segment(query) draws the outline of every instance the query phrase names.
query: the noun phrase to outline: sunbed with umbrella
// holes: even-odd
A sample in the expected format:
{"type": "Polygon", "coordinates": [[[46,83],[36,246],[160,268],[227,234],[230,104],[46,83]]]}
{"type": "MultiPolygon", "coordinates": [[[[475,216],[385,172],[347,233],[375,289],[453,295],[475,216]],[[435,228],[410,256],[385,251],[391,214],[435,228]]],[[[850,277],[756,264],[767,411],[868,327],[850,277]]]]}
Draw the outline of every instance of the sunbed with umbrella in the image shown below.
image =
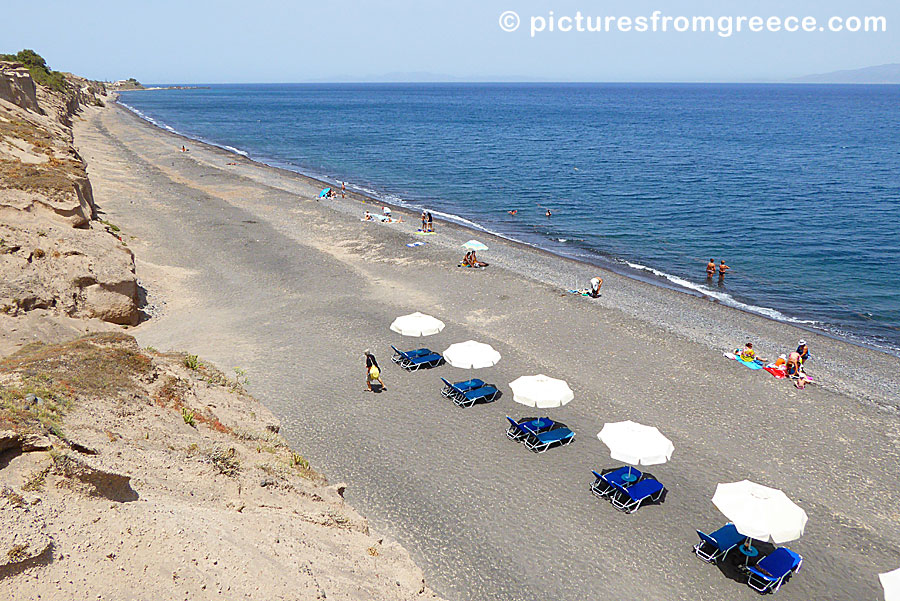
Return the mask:
{"type": "Polygon", "coordinates": [[[617,509],[631,513],[636,511],[645,500],[659,500],[665,491],[664,486],[654,478],[645,476],[640,471],[633,469],[631,465],[655,465],[664,463],[670,459],[675,448],[670,440],[661,434],[657,428],[630,421],[606,423],[597,436],[610,450],[610,454],[613,459],[624,462],[629,465],[603,474],[594,473],[595,480],[591,487],[592,492],[599,497],[608,498],[617,509]]]}
{"type": "MultiPolygon", "coordinates": [[[[574,393],[565,381],[539,374],[531,376],[523,376],[510,383],[513,394],[513,400],[528,407],[543,409],[561,407],[574,399],[574,393]]],[[[522,419],[516,422],[507,416],[510,425],[506,435],[511,439],[523,442],[532,451],[540,453],[555,445],[566,445],[572,443],[575,434],[564,424],[543,417],[522,419]]]]}
{"type": "MultiPolygon", "coordinates": [[[[494,366],[501,358],[501,354],[488,344],[470,340],[465,342],[453,344],[445,350],[443,355],[446,362],[452,366],[464,369],[480,369],[494,366]]],[[[478,402],[490,402],[498,399],[501,393],[495,386],[487,384],[481,380],[476,378],[464,381],[451,383],[442,377],[443,384],[442,395],[452,400],[460,407],[469,407],[478,402]]]]}
{"type": "Polygon", "coordinates": [[[760,592],[777,591],[790,575],[799,571],[803,557],[785,547],[778,548],[753,566],[749,566],[749,558],[758,556],[759,552],[751,543],[753,539],[765,542],[771,540],[775,545],[799,539],[803,534],[808,518],[806,512],[787,497],[783,491],[758,484],[747,480],[718,485],[712,500],[713,504],[732,522],[735,529],[746,538],[746,542],[738,548],[747,558],[744,566],[748,575],[748,585],[760,592]]]}
{"type": "MultiPolygon", "coordinates": [[[[444,329],[445,324],[432,316],[418,312],[398,317],[392,323],[390,327],[391,330],[404,336],[421,337],[436,334],[444,329]]],[[[441,355],[426,348],[422,348],[409,351],[402,351],[391,345],[394,352],[392,361],[408,371],[415,371],[421,368],[430,368],[441,364],[444,360],[441,355]]]]}

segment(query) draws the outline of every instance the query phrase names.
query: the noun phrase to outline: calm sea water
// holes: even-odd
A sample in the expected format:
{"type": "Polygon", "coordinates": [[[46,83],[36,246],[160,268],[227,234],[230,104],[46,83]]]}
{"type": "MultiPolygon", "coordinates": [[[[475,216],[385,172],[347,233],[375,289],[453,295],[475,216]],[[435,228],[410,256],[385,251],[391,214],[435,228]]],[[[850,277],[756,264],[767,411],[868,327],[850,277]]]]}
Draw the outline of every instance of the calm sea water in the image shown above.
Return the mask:
{"type": "Polygon", "coordinates": [[[222,85],[204,89],[123,93],[121,101],[159,125],[248,155],[253,158],[331,180],[341,180],[388,201],[426,207],[465,223],[587,261],[614,266],[667,284],[681,286],[775,318],[799,322],[897,353],[900,348],[900,86],[481,84],[400,85],[222,85]],[[705,264],[712,257],[733,267],[723,286],[705,281],[705,264]]]}

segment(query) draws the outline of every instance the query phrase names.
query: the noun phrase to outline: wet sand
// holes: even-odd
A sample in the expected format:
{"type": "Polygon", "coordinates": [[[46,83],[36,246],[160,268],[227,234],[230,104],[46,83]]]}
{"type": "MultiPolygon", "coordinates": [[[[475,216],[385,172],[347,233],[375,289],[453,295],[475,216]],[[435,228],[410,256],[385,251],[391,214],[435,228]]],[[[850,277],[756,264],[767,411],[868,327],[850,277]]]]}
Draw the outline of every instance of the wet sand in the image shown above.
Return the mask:
{"type": "Polygon", "coordinates": [[[158,130],[118,107],[88,112],[75,130],[104,217],[122,228],[135,255],[153,319],[130,331],[144,344],[199,353],[227,371],[238,365],[250,375],[250,389],[283,421],[288,439],[333,479],[349,481],[348,499],[379,528],[400,540],[424,569],[432,587],[449,599],[585,599],[607,594],[658,599],[754,599],[757,594],[691,555],[695,528],[711,531],[726,522],[710,502],[716,483],[748,478],[784,490],[810,514],[805,537],[788,545],[805,557],[803,570],[778,593],[781,599],[878,599],[877,574],[900,565],[899,417],[897,413],[900,359],[809,332],[438,221],[436,236],[415,236],[418,216],[406,214],[402,225],[360,222],[363,212],[380,208],[360,198],[316,202],[320,183],[158,130]],[[669,489],[665,502],[627,517],[589,495],[590,470],[616,466],[595,436],[605,422],[626,419],[658,426],[676,445],[672,462],[650,469],[669,489]],[[574,445],[536,456],[504,438],[504,415],[523,416],[506,384],[521,375],[541,372],[568,380],[577,398],[551,415],[578,432],[574,445]],[[504,355],[497,367],[472,373],[447,366],[408,375],[388,362],[390,344],[439,350],[468,338],[490,343],[504,355]],[[804,391],[724,359],[721,352],[749,341],[768,357],[793,348],[800,337],[808,339],[814,358],[808,369],[819,383],[804,391]],[[474,375],[497,384],[507,395],[494,403],[460,410],[440,396],[440,378],[465,379],[474,375]],[[394,316],[417,310],[431,313],[448,323],[442,334],[424,339],[402,339],[387,329],[394,316]],[[379,357],[389,390],[379,396],[364,392],[362,351],[369,346],[379,357]],[[475,236],[491,248],[478,257],[492,264],[487,270],[461,270],[462,242],[475,236]],[[581,287],[596,273],[604,277],[603,297],[595,300],[565,293],[577,281],[581,287]]]}

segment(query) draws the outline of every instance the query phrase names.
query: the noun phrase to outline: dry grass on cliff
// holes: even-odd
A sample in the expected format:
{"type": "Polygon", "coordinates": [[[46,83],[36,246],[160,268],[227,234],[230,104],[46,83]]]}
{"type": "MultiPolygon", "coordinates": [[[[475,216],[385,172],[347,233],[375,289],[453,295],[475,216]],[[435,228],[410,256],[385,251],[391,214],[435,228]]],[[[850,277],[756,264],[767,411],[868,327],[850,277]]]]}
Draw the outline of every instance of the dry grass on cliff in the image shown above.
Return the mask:
{"type": "Polygon", "coordinates": [[[77,161],[69,159],[57,159],[51,157],[48,162],[34,164],[11,160],[0,160],[0,189],[16,189],[44,194],[52,198],[57,198],[74,194],[75,190],[73,178],[77,177],[84,178],[86,174],[83,164],[77,161]]]}
{"type": "Polygon", "coordinates": [[[91,398],[115,398],[140,391],[136,379],[149,373],[152,360],[140,350],[133,338],[116,332],[89,335],[66,343],[47,345],[39,343],[27,346],[0,361],[0,429],[10,428],[22,432],[52,432],[59,436],[65,411],[77,400],[91,398]],[[27,400],[29,393],[40,398],[40,403],[27,400]]]}

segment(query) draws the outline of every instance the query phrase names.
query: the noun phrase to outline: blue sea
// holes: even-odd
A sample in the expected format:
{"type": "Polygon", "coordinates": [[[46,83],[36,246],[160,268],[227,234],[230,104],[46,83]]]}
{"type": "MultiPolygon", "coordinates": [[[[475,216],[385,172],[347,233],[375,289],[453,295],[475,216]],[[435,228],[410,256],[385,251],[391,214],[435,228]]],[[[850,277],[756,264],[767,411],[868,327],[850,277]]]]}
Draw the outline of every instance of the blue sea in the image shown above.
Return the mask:
{"type": "Polygon", "coordinates": [[[354,188],[389,202],[431,209],[434,214],[559,253],[681,289],[777,319],[794,322],[898,354],[900,350],[900,86],[605,84],[287,84],[283,85],[215,85],[207,89],[123,92],[120,101],[158,125],[274,165],[332,181],[345,180],[354,188]],[[709,258],[724,259],[731,269],[723,285],[705,280],[705,267],[709,258]]]}

